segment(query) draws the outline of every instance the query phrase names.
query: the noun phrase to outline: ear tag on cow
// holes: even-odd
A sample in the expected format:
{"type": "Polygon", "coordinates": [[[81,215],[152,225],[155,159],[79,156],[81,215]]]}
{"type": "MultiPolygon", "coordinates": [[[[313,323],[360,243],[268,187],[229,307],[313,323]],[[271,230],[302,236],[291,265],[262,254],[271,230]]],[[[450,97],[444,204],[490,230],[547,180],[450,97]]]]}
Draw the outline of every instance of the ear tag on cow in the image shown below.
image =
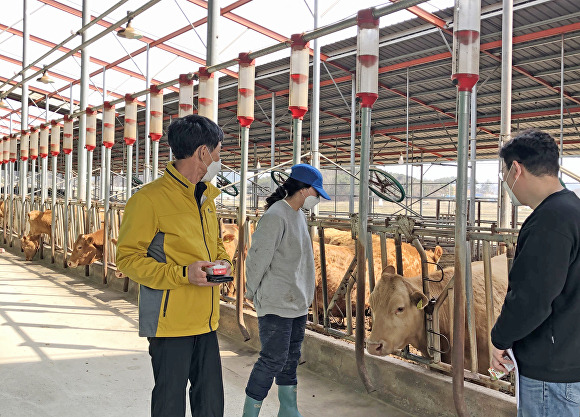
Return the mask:
{"type": "Polygon", "coordinates": [[[421,298],[417,304],[417,309],[421,310],[423,307],[423,301],[421,298]]]}

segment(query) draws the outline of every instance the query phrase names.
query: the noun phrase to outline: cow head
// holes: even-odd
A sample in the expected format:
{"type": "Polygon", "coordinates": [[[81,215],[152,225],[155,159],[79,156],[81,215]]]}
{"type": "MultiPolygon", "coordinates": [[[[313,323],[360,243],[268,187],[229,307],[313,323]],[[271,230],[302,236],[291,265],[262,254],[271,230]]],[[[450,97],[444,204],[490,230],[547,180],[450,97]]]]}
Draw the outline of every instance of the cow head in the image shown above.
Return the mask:
{"type": "Polygon", "coordinates": [[[86,235],[80,234],[74,244],[72,253],[68,261],[68,267],[74,268],[80,265],[89,265],[98,260],[102,259],[102,249],[98,247],[94,244],[94,237],[90,235],[86,235]]]}
{"type": "Polygon", "coordinates": [[[401,276],[396,274],[393,266],[389,266],[383,271],[381,279],[376,285],[370,296],[369,302],[372,312],[372,331],[367,341],[367,350],[371,355],[385,356],[405,347],[408,343],[421,350],[424,356],[428,356],[425,332],[425,316],[423,310],[428,303],[427,297],[420,291],[415,290],[408,281],[401,276]]]}
{"type": "Polygon", "coordinates": [[[34,257],[39,249],[40,243],[40,236],[30,235],[26,235],[21,238],[21,247],[24,252],[27,261],[31,261],[34,257]]]}

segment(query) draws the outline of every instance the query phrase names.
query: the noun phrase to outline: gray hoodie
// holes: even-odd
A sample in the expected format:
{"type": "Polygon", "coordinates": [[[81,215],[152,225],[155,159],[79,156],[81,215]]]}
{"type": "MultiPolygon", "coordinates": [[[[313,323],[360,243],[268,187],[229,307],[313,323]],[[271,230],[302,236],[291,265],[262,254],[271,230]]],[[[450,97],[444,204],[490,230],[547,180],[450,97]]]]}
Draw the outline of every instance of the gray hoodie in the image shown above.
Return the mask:
{"type": "Polygon", "coordinates": [[[273,314],[287,318],[294,318],[306,315],[313,299],[315,283],[315,274],[312,244],[307,225],[305,214],[300,210],[296,211],[282,199],[272,205],[264,214],[258,223],[256,230],[252,236],[252,244],[249,250],[246,265],[246,298],[253,300],[258,316],[273,314]]]}

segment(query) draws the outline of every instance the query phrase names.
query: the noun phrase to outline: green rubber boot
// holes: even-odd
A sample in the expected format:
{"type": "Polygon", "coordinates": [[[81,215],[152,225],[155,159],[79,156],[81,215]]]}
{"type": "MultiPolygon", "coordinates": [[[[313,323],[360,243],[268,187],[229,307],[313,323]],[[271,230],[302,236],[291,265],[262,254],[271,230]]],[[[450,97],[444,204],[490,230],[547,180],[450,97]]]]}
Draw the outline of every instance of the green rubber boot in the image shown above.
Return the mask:
{"type": "Polygon", "coordinates": [[[297,385],[290,386],[286,386],[278,385],[278,395],[280,403],[280,407],[278,417],[302,417],[297,408],[297,385]]]}
{"type": "Polygon", "coordinates": [[[242,417],[256,417],[259,415],[261,408],[262,405],[262,401],[258,401],[246,395],[245,403],[244,404],[243,413],[242,417]]]}

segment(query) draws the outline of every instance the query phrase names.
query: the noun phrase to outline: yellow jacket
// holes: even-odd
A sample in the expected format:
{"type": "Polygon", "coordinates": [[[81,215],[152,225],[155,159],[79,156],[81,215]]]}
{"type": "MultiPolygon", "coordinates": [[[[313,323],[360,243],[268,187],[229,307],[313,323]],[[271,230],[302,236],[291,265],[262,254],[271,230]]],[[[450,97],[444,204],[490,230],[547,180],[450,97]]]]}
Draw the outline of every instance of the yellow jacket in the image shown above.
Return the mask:
{"type": "Polygon", "coordinates": [[[197,261],[213,261],[223,259],[231,263],[219,234],[219,227],[214,200],[221,192],[210,183],[205,183],[207,187],[203,194],[201,208],[197,204],[194,194],[196,186],[179,173],[171,162],[166,168],[165,175],[145,186],[131,197],[126,205],[118,237],[116,262],[119,269],[139,285],[139,335],[146,337],[176,337],[203,334],[217,329],[219,317],[219,287],[201,287],[190,284],[187,277],[189,265],[197,261]]]}

